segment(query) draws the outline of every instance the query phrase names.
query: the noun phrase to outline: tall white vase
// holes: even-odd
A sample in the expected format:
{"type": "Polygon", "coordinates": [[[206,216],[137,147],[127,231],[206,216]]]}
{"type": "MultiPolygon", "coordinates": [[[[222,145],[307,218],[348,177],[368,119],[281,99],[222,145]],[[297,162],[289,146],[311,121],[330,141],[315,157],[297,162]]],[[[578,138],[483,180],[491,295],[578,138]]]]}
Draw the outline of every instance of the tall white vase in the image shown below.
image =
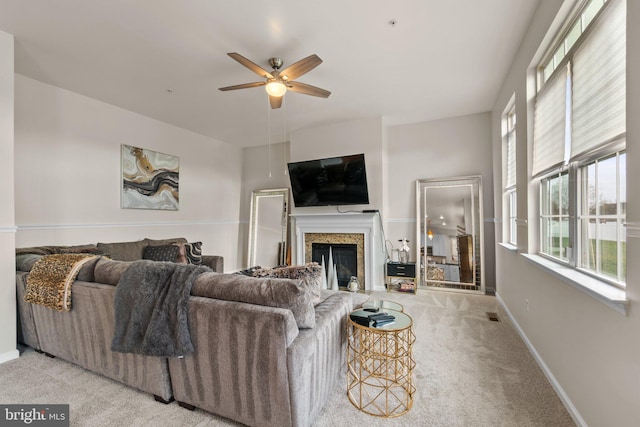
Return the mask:
{"type": "Polygon", "coordinates": [[[329,248],[328,263],[326,267],[328,271],[327,279],[328,287],[328,288],[332,288],[333,281],[334,267],[332,253],[331,247],[329,248]]]}
{"type": "Polygon", "coordinates": [[[323,289],[328,289],[327,274],[325,263],[324,256],[322,256],[321,263],[321,279],[320,288],[323,289]]]}
{"type": "Polygon", "coordinates": [[[332,290],[339,290],[339,287],[337,275],[337,269],[335,263],[333,266],[333,270],[331,286],[332,290]]]}

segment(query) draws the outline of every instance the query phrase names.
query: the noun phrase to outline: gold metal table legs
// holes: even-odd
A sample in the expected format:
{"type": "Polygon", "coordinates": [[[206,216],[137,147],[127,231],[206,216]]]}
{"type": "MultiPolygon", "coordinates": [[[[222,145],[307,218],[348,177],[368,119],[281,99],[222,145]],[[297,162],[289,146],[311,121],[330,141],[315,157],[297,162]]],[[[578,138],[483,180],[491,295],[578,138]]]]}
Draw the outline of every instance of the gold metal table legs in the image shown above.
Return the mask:
{"type": "Polygon", "coordinates": [[[412,354],[412,347],[415,337],[412,327],[412,322],[407,326],[401,329],[392,329],[374,328],[362,326],[350,320],[348,327],[348,341],[347,356],[348,370],[347,377],[348,385],[347,394],[351,403],[359,409],[371,415],[383,417],[395,417],[404,414],[412,407],[415,388],[412,378],[412,374],[415,364],[412,354]]]}

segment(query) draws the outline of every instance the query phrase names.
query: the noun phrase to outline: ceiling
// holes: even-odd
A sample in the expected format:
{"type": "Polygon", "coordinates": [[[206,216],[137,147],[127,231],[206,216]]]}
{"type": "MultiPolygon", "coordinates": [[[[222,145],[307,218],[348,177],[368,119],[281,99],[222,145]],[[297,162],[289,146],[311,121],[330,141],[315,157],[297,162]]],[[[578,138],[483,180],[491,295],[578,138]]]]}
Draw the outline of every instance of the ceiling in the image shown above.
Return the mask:
{"type": "Polygon", "coordinates": [[[389,124],[404,124],[489,111],[540,0],[405,0],[396,2],[373,0],[332,0],[316,1],[290,0],[257,1],[201,0],[0,0],[0,29],[15,36],[15,68],[17,73],[226,142],[248,147],[286,140],[288,132],[333,122],[380,116],[389,124]],[[326,89],[333,93],[326,99],[288,92],[282,109],[270,111],[263,87],[221,93],[219,87],[261,80],[258,76],[226,55],[236,51],[269,71],[268,58],[281,57],[285,67],[315,52],[325,62],[296,80],[326,89]]]}

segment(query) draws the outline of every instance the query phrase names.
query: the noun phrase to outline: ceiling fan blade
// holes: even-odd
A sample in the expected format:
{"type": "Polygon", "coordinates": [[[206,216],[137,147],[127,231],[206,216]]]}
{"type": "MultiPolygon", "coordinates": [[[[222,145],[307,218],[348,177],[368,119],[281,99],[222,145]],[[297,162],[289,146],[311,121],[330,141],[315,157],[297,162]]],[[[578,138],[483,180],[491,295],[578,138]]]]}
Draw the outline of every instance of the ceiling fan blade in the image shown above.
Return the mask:
{"type": "Polygon", "coordinates": [[[281,97],[269,96],[269,101],[272,109],[277,109],[281,107],[282,103],[284,97],[282,95],[281,97]]]}
{"type": "Polygon", "coordinates": [[[289,90],[300,93],[324,98],[328,98],[330,96],[331,92],[314,86],[298,82],[287,82],[288,91],[289,90]]]}
{"type": "Polygon", "coordinates": [[[279,74],[282,79],[291,81],[307,73],[319,65],[323,62],[317,55],[313,54],[289,66],[280,72],[279,74]]]}
{"type": "Polygon", "coordinates": [[[265,70],[261,67],[243,56],[237,53],[233,52],[234,53],[228,53],[229,56],[255,73],[262,77],[266,78],[273,79],[274,77],[270,72],[265,70]]]}
{"type": "Polygon", "coordinates": [[[248,83],[230,86],[219,88],[220,91],[225,91],[241,89],[263,86],[267,83],[265,82],[251,82],[253,83],[248,83]]]}

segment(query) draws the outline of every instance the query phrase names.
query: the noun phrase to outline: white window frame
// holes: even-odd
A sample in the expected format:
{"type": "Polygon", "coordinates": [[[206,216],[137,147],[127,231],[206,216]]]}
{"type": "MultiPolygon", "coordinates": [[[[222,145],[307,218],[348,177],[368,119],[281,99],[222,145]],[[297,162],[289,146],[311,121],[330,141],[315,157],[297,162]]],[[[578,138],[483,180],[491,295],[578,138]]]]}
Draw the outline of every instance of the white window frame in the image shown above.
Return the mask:
{"type": "Polygon", "coordinates": [[[571,231],[574,229],[571,216],[572,208],[571,197],[574,191],[571,185],[573,174],[568,171],[558,171],[544,177],[540,181],[539,215],[540,221],[539,227],[540,233],[540,254],[565,265],[576,266],[573,262],[573,244],[574,240],[571,231]],[[553,201],[552,192],[549,187],[552,182],[558,180],[558,208],[555,212],[551,207],[553,201]],[[552,228],[558,229],[556,234],[545,232],[552,228]],[[553,241],[556,236],[559,240],[558,245],[554,244],[553,241]],[[566,189],[561,183],[566,182],[566,189]],[[567,244],[562,244],[566,238],[567,244]],[[553,252],[557,247],[558,253],[553,252]]]}
{"type": "Polygon", "coordinates": [[[503,161],[502,173],[503,179],[503,237],[502,242],[513,249],[517,248],[517,178],[514,178],[517,174],[516,157],[517,148],[516,143],[516,125],[517,119],[515,109],[515,96],[512,96],[503,114],[502,120],[503,138],[502,147],[503,153],[502,157],[503,161]],[[510,180],[510,173],[513,178],[510,180]],[[511,166],[515,170],[510,170],[511,166]]]}

